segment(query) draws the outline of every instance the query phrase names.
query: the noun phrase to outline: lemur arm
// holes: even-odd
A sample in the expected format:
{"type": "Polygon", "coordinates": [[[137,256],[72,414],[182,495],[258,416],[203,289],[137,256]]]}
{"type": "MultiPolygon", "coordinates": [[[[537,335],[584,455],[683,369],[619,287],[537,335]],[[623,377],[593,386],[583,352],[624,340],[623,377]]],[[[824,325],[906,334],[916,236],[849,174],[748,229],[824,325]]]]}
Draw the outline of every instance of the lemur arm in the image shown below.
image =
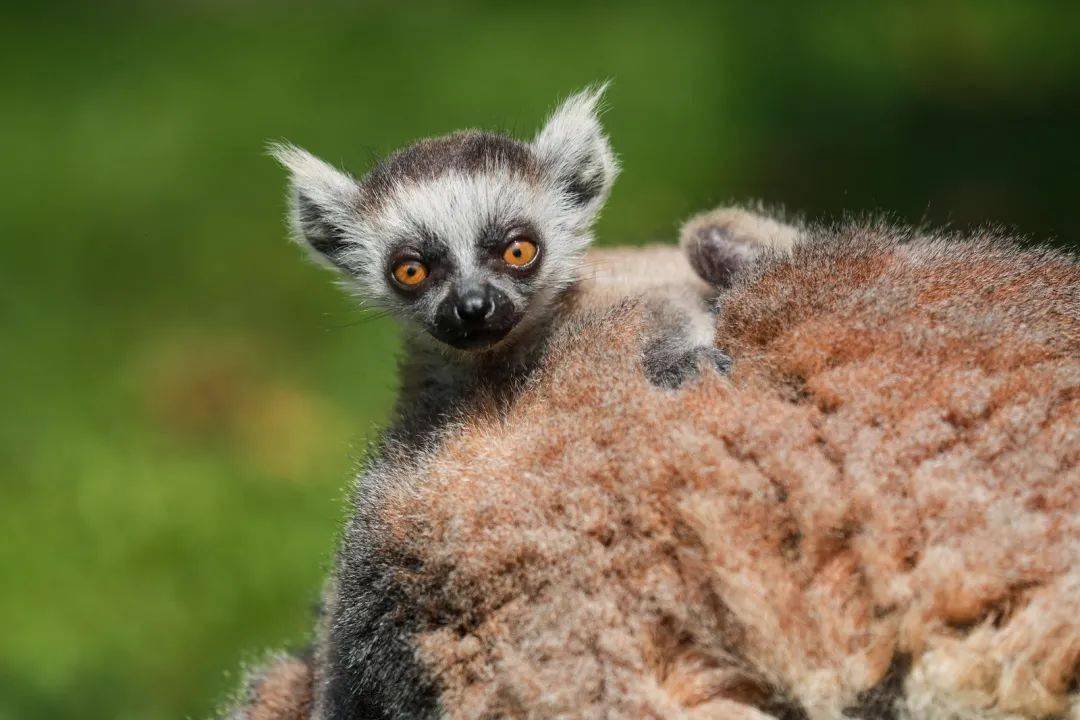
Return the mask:
{"type": "Polygon", "coordinates": [[[713,343],[715,319],[712,313],[715,297],[728,288],[737,272],[767,253],[790,253],[798,235],[796,228],[766,215],[735,207],[723,207],[697,215],[683,225],[680,232],[680,245],[692,269],[711,288],[711,292],[697,301],[709,309],[698,311],[681,303],[661,303],[654,311],[658,316],[655,326],[669,329],[660,334],[646,347],[643,364],[646,376],[657,386],[672,389],[677,388],[704,368],[711,367],[724,375],[731,369],[732,359],[713,343]]]}

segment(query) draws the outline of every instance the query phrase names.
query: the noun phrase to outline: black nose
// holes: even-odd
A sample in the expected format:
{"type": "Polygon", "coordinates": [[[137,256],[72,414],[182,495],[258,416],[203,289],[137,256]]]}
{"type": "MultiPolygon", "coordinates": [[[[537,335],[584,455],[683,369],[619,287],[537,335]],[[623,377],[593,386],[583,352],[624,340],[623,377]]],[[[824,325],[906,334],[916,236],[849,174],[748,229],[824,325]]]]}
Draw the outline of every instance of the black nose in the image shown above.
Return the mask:
{"type": "Polygon", "coordinates": [[[454,312],[461,321],[466,324],[477,324],[486,320],[494,312],[494,302],[487,293],[482,290],[476,290],[467,293],[459,297],[454,307],[454,312]]]}
{"type": "Polygon", "coordinates": [[[505,337],[520,319],[520,315],[506,294],[488,283],[473,283],[463,287],[453,288],[438,306],[429,329],[436,338],[457,349],[476,350],[486,348],[498,342],[505,337]]]}

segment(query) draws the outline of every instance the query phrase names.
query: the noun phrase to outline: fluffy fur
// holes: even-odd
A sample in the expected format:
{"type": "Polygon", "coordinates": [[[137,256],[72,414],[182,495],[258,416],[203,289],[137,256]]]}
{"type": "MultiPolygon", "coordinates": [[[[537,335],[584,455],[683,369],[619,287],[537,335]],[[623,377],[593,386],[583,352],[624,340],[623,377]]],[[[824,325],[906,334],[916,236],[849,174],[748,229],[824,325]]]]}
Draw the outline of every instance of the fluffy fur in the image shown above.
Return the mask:
{"type": "Polygon", "coordinates": [[[311,714],[313,699],[312,673],[309,658],[275,654],[263,665],[249,673],[249,682],[242,692],[233,709],[227,716],[228,720],[307,720],[311,714]]]}
{"type": "Polygon", "coordinates": [[[377,468],[382,483],[358,488],[329,601],[367,592],[374,605],[337,623],[353,626],[354,647],[334,647],[325,632],[312,669],[316,719],[335,717],[323,702],[335,663],[347,662],[375,682],[354,686],[354,717],[547,718],[1027,718],[1080,716],[1077,670],[1080,657],[1080,271],[1072,259],[986,236],[941,239],[870,223],[808,230],[790,258],[773,257],[737,280],[718,311],[716,343],[736,360],[731,378],[707,372],[673,392],[652,386],[640,371],[652,319],[642,300],[589,301],[600,288],[587,284],[567,313],[537,375],[521,390],[473,409],[429,454],[387,451],[377,468]]]}

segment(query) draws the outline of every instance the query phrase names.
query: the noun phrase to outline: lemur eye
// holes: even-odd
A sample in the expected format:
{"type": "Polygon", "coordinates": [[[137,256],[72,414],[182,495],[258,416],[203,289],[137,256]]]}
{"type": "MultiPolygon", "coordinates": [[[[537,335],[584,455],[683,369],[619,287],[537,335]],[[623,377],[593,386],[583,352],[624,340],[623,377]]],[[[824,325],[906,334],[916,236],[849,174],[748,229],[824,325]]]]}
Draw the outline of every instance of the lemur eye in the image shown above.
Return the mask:
{"type": "Polygon", "coordinates": [[[426,266],[422,262],[415,260],[406,260],[395,265],[392,271],[393,276],[396,281],[403,286],[408,287],[415,287],[422,283],[428,276],[428,271],[426,266]]]}
{"type": "Polygon", "coordinates": [[[529,240],[520,238],[510,242],[505,248],[503,254],[504,261],[509,265],[516,268],[522,268],[528,266],[536,257],[538,250],[537,245],[529,240]]]}

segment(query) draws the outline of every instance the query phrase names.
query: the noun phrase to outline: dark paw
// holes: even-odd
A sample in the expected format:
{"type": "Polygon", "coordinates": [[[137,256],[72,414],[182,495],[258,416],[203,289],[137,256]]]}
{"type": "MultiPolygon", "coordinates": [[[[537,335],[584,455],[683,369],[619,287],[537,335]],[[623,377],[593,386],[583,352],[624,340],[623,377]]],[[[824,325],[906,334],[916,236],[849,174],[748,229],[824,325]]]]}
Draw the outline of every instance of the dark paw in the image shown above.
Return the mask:
{"type": "Polygon", "coordinates": [[[644,363],[644,371],[650,382],[659,387],[667,389],[677,389],[686,381],[697,376],[702,368],[712,367],[721,374],[728,374],[732,366],[732,359],[720,350],[709,346],[703,346],[681,351],[673,351],[669,348],[658,347],[646,352],[644,363]]]}
{"type": "Polygon", "coordinates": [[[703,347],[698,349],[699,353],[699,358],[703,361],[707,361],[712,364],[716,371],[725,375],[730,372],[733,364],[732,358],[722,351],[714,347],[703,347]]]}

